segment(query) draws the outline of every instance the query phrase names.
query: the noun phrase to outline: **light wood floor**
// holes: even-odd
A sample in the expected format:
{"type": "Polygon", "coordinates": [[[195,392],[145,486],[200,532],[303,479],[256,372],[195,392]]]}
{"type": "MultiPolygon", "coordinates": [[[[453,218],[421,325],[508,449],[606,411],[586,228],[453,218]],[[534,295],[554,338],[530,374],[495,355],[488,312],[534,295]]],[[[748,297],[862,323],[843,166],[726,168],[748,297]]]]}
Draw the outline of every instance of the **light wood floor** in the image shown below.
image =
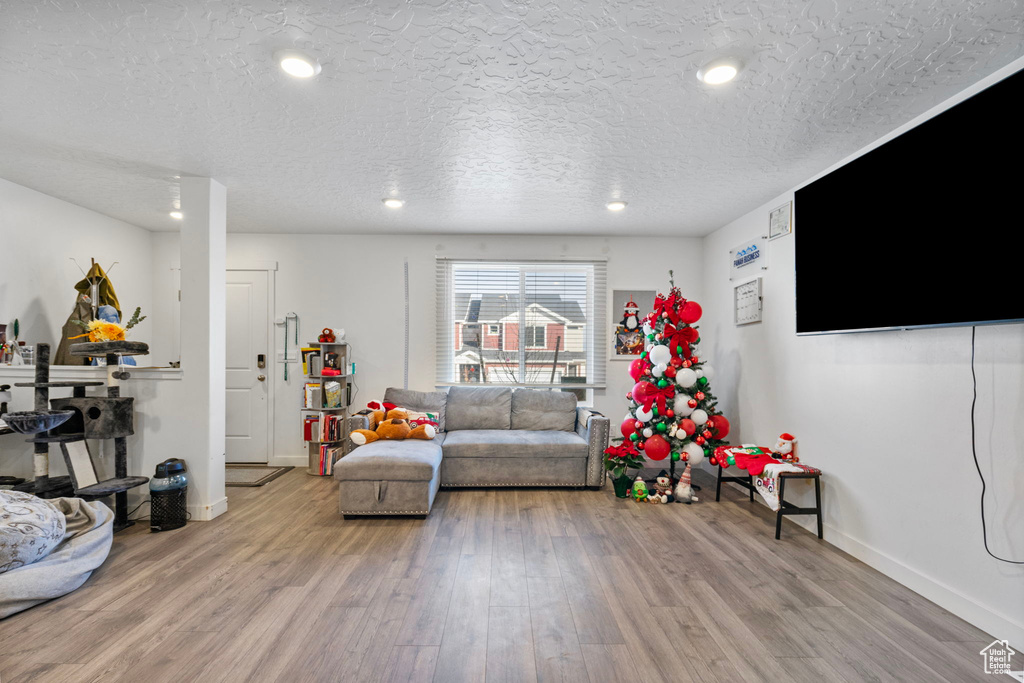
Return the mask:
{"type": "Polygon", "coordinates": [[[227,516],[156,535],[141,524],[117,536],[108,562],[79,591],[0,622],[0,679],[4,681],[457,681],[938,681],[985,680],[978,651],[993,638],[787,522],[781,542],[774,539],[774,521],[765,507],[747,502],[745,493],[731,491],[715,504],[706,484],[700,504],[659,506],[615,500],[611,490],[482,490],[441,492],[428,519],[339,519],[334,483],[295,471],[261,488],[230,488],[227,516]]]}

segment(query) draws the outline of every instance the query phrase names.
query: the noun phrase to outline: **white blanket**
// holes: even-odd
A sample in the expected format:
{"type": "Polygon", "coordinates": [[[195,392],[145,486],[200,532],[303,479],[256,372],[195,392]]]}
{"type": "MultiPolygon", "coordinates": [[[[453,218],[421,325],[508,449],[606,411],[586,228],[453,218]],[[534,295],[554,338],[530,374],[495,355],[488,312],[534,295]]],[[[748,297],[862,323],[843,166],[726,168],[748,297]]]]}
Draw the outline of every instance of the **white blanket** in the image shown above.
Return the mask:
{"type": "Polygon", "coordinates": [[[102,502],[87,502],[77,498],[58,498],[50,501],[64,513],[66,518],[66,533],[62,542],[45,558],[34,563],[0,574],[0,619],[48,600],[62,596],[79,588],[106,559],[112,544],[114,513],[102,502]]]}

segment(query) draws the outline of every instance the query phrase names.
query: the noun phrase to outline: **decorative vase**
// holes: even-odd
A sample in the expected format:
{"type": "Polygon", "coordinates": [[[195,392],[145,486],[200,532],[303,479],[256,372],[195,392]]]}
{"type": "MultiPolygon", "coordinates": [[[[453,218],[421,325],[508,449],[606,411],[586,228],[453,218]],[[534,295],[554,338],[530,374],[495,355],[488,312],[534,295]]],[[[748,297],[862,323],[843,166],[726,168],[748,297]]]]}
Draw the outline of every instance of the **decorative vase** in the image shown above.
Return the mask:
{"type": "Polygon", "coordinates": [[[628,498],[632,480],[627,476],[623,475],[623,476],[613,479],[613,484],[616,497],[621,498],[628,498]]]}

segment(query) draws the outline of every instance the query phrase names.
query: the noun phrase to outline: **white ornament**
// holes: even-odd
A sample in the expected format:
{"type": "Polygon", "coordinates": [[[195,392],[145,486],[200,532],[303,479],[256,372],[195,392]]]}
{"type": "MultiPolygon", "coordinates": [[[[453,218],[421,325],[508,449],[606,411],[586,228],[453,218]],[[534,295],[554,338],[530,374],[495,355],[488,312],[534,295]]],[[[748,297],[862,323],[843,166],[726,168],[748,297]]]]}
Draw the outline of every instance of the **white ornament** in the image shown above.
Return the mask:
{"type": "Polygon", "coordinates": [[[645,335],[649,335],[653,332],[653,328],[651,327],[649,323],[645,322],[643,326],[643,330],[645,335]]]}
{"type": "Polygon", "coordinates": [[[653,436],[654,431],[650,428],[645,428],[642,433],[645,438],[649,438],[653,436]]]}
{"type": "Polygon", "coordinates": [[[699,368],[695,370],[696,376],[697,374],[698,379],[704,376],[704,372],[700,369],[699,368]]]}
{"type": "Polygon", "coordinates": [[[699,426],[705,424],[709,417],[707,412],[701,409],[695,409],[689,417],[695,424],[699,426]]]}
{"type": "Polygon", "coordinates": [[[704,458],[704,451],[702,447],[693,442],[689,442],[683,449],[688,455],[687,462],[691,465],[695,466],[701,463],[704,458]]]}
{"type": "Polygon", "coordinates": [[[666,365],[671,361],[672,355],[668,347],[669,346],[659,344],[652,348],[649,355],[650,362],[654,365],[666,365]]]}
{"type": "Polygon", "coordinates": [[[695,410],[688,405],[688,401],[692,400],[691,396],[684,394],[677,394],[674,401],[673,406],[674,413],[678,416],[683,417],[688,416],[695,410]]]}
{"type": "Polygon", "coordinates": [[[653,417],[653,403],[651,411],[645,411],[642,406],[638,406],[635,412],[635,416],[638,421],[645,422],[649,422],[653,417]]]}
{"type": "Polygon", "coordinates": [[[652,373],[654,376],[659,378],[663,376],[668,365],[663,363],[655,365],[652,369],[652,373]]]}
{"type": "Polygon", "coordinates": [[[687,388],[692,387],[697,381],[697,377],[696,372],[689,368],[682,368],[677,371],[676,382],[680,387],[687,388]]]}

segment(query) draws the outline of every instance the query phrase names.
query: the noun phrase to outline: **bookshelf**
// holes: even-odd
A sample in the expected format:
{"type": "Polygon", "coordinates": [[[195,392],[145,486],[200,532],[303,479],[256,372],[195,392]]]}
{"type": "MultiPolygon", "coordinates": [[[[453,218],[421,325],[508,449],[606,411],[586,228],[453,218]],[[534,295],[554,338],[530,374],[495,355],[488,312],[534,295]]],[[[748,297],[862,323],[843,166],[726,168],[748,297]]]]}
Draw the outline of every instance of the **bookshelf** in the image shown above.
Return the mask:
{"type": "Polygon", "coordinates": [[[351,394],[350,380],[353,375],[348,351],[349,347],[345,342],[319,342],[306,344],[301,350],[304,379],[301,412],[303,438],[307,446],[308,460],[307,474],[315,476],[331,476],[334,462],[341,454],[344,440],[347,436],[345,428],[351,394]],[[339,374],[322,374],[326,367],[338,370],[339,374]]]}

